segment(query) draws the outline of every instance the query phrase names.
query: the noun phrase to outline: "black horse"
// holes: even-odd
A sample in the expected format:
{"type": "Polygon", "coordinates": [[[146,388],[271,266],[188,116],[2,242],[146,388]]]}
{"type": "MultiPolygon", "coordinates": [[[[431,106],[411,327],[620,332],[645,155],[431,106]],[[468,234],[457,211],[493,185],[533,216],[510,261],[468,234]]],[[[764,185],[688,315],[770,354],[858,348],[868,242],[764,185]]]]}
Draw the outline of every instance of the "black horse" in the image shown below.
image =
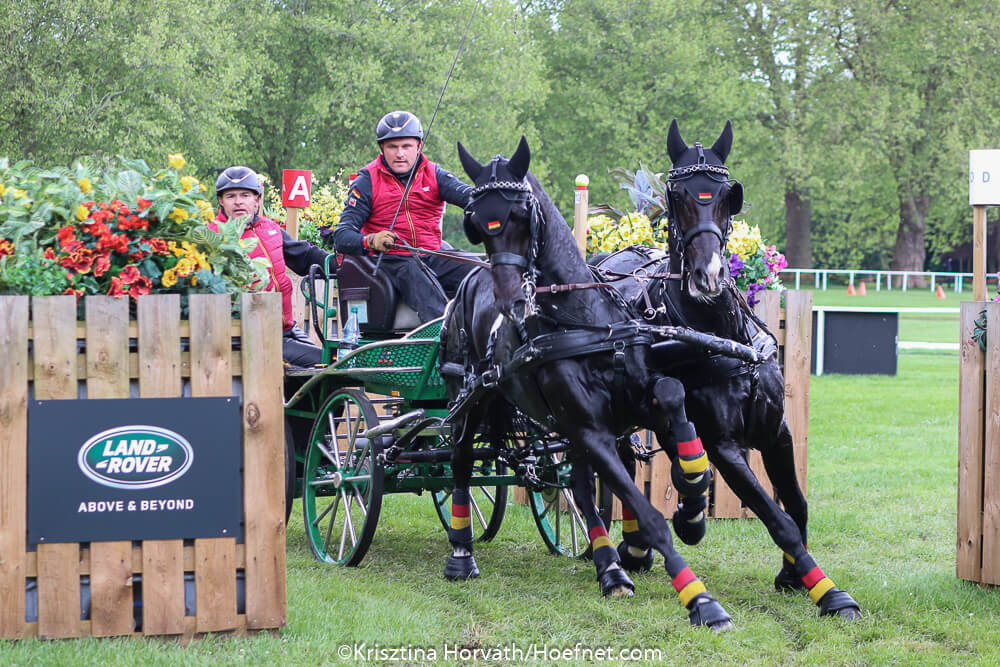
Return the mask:
{"type": "MultiPolygon", "coordinates": [[[[777,357],[777,346],[763,324],[754,315],[731,279],[726,248],[732,217],[743,207],[743,186],[730,178],[724,163],[732,146],[732,130],[729,122],[711,148],[684,143],[675,119],[668,132],[667,147],[673,167],[668,173],[666,198],[669,221],[668,253],[635,247],[615,253],[597,265],[610,279],[633,276],[615,283],[626,297],[656,323],[685,326],[758,347],[763,361],[754,367],[718,357],[672,365],[667,371],[684,381],[687,412],[704,442],[710,461],[741,500],[760,518],[785,556],[775,582],[776,589],[806,589],[822,615],[834,614],[851,619],[861,616],[858,604],[824,575],[806,549],[807,503],[796,479],[792,437],[784,415],[784,383],[777,357]],[[781,506],[765,492],[748,464],[747,453],[749,447],[758,449],[781,506]]],[[[703,536],[702,498],[684,498],[673,523],[681,540],[693,545],[703,536]]]]}
{"type": "Polygon", "coordinates": [[[620,498],[649,544],[664,555],[667,570],[693,625],[705,625],[719,631],[731,628],[731,619],[674,549],[667,522],[636,487],[620,457],[621,436],[640,426],[654,431],[665,442],[681,442],[688,453],[679,480],[697,494],[707,487],[710,475],[705,454],[684,411],[683,388],[678,380],[648,370],[651,338],[630,316],[630,310],[615,290],[593,287],[593,276],[577,249],[567,223],[529,170],[530,151],[524,137],[510,160],[497,155],[484,167],[458,144],[461,163],[475,185],[466,213],[465,228],[471,242],[484,243],[491,267],[470,274],[448,309],[441,337],[441,368],[458,407],[452,410],[455,423],[465,423],[454,439],[452,468],[455,480],[449,537],[453,550],[444,573],[451,580],[478,576],[469,524],[468,490],[473,461],[472,440],[483,421],[494,422],[508,414],[507,401],[543,428],[568,440],[573,496],[586,519],[598,581],[604,595],[631,595],[634,587],[621,565],[623,555],[612,545],[594,503],[593,471],[620,498]],[[455,367],[464,369],[465,383],[455,383],[455,367]]]}

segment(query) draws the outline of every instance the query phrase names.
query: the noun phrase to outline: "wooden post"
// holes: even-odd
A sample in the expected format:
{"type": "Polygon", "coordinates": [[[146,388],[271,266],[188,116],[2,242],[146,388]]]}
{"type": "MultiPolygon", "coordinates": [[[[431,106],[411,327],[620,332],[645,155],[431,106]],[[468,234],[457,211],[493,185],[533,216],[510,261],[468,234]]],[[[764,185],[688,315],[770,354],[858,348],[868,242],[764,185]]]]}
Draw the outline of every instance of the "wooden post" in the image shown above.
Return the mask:
{"type": "Polygon", "coordinates": [[[589,179],[585,174],[581,174],[576,177],[575,207],[574,210],[574,236],[582,256],[586,258],[587,237],[589,229],[588,216],[589,200],[588,191],[589,179]]]}
{"type": "Polygon", "coordinates": [[[301,209],[292,207],[288,207],[286,210],[286,223],[285,225],[287,233],[295,239],[298,239],[298,223],[299,213],[301,209]]]}
{"type": "Polygon", "coordinates": [[[986,212],[987,206],[981,205],[973,205],[973,300],[978,301],[986,300],[986,242],[987,238],[986,223],[986,212]]]}

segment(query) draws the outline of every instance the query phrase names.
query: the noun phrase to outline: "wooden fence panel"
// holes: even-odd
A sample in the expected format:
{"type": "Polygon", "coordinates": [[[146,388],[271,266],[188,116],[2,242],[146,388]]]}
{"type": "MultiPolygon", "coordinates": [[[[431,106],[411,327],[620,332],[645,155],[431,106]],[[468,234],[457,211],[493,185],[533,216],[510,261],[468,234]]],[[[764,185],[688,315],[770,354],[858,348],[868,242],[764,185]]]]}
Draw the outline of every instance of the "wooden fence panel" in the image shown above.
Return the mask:
{"type": "MultiPolygon", "coordinates": [[[[76,296],[67,296],[32,299],[34,394],[36,400],[77,399],[77,381],[76,296]]],[[[80,636],[80,580],[79,569],[80,549],[77,543],[38,544],[37,549],[38,633],[43,638],[64,638],[80,636]]]]}
{"type": "Polygon", "coordinates": [[[980,581],[982,576],[983,478],[985,376],[985,355],[977,343],[971,340],[975,321],[984,305],[980,302],[965,302],[961,304],[960,327],[960,382],[958,430],[958,496],[956,576],[965,580],[980,581]]]}
{"type": "MultiPolygon", "coordinates": [[[[129,397],[128,330],[120,324],[129,320],[129,300],[103,296],[89,296],[85,298],[87,391],[88,399],[109,398],[125,398],[129,397]]],[[[91,631],[94,636],[106,636],[130,634],[134,628],[131,543],[127,541],[112,542],[93,542],[90,549],[91,569],[91,631]]]]}
{"type": "MultiPolygon", "coordinates": [[[[139,391],[142,398],[170,398],[181,396],[180,295],[161,295],[138,298],[138,317],[139,391]]],[[[184,572],[183,539],[167,540],[145,540],[142,545],[142,575],[143,633],[148,635],[163,634],[182,634],[185,628],[184,572]]]]}
{"type": "MultiPolygon", "coordinates": [[[[196,397],[223,397],[233,395],[229,324],[231,315],[229,299],[224,295],[191,295],[190,300],[190,317],[191,329],[199,334],[190,338],[192,395],[196,397]]],[[[196,632],[211,632],[231,629],[237,626],[235,538],[201,538],[195,540],[196,632]]]]}
{"type": "Polygon", "coordinates": [[[25,542],[26,524],[27,452],[27,416],[28,332],[29,302],[27,297],[0,296],[0,418],[0,538],[0,638],[22,638],[25,633],[25,587],[26,565],[25,542]]]}
{"type": "Polygon", "coordinates": [[[985,438],[981,456],[983,461],[982,540],[982,569],[980,582],[991,584],[1000,584],[1000,381],[1000,304],[988,303],[987,308],[987,330],[991,335],[987,335],[985,372],[987,379],[985,393],[985,438]]]}
{"type": "Polygon", "coordinates": [[[244,396],[243,407],[245,488],[249,491],[244,494],[245,540],[247,546],[246,583],[247,628],[269,628],[286,625],[286,583],[284,496],[284,469],[273,462],[283,461],[284,419],[282,408],[282,387],[273,380],[282,374],[281,340],[267,333],[280,330],[281,322],[277,310],[264,308],[263,294],[243,294],[242,299],[244,354],[243,370],[244,396]]]}

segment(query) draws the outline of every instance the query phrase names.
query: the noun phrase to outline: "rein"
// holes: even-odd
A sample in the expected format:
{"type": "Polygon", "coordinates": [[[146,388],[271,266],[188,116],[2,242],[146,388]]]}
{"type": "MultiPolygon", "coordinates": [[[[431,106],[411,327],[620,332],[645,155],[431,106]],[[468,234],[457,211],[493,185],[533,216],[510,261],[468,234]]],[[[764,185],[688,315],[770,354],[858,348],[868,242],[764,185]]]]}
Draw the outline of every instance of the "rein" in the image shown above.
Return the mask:
{"type": "Polygon", "coordinates": [[[461,251],[447,251],[423,249],[414,247],[404,242],[399,243],[391,243],[388,245],[389,249],[400,250],[405,250],[415,255],[421,255],[442,257],[446,257],[455,261],[481,267],[489,268],[491,266],[488,262],[470,257],[461,251]]]}

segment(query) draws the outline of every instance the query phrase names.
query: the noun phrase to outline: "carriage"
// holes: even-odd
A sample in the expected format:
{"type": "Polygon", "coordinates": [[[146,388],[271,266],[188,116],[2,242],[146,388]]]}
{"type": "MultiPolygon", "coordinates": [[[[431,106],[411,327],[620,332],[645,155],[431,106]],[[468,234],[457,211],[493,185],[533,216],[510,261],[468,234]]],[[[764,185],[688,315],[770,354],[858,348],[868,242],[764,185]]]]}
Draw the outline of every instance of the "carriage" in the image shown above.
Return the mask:
{"type": "MultiPolygon", "coordinates": [[[[372,542],[385,494],[401,493],[427,494],[445,530],[451,525],[451,443],[454,438],[445,383],[438,369],[439,335],[443,318],[420,325],[414,312],[401,302],[384,272],[379,276],[369,258],[346,256],[338,269],[316,266],[302,285],[315,330],[323,345],[323,369],[286,370],[285,384],[286,514],[290,514],[293,498],[301,496],[306,534],[312,552],[319,561],[350,566],[360,563],[372,542]],[[352,308],[359,314],[361,345],[338,358],[338,334],[352,308]]],[[[497,534],[504,517],[512,486],[524,487],[528,506],[544,543],[553,554],[580,555],[588,548],[586,528],[567,489],[571,465],[563,457],[569,443],[522,418],[512,430],[502,434],[503,447],[490,446],[497,434],[477,434],[470,518],[477,540],[488,541],[497,534]]]]}

